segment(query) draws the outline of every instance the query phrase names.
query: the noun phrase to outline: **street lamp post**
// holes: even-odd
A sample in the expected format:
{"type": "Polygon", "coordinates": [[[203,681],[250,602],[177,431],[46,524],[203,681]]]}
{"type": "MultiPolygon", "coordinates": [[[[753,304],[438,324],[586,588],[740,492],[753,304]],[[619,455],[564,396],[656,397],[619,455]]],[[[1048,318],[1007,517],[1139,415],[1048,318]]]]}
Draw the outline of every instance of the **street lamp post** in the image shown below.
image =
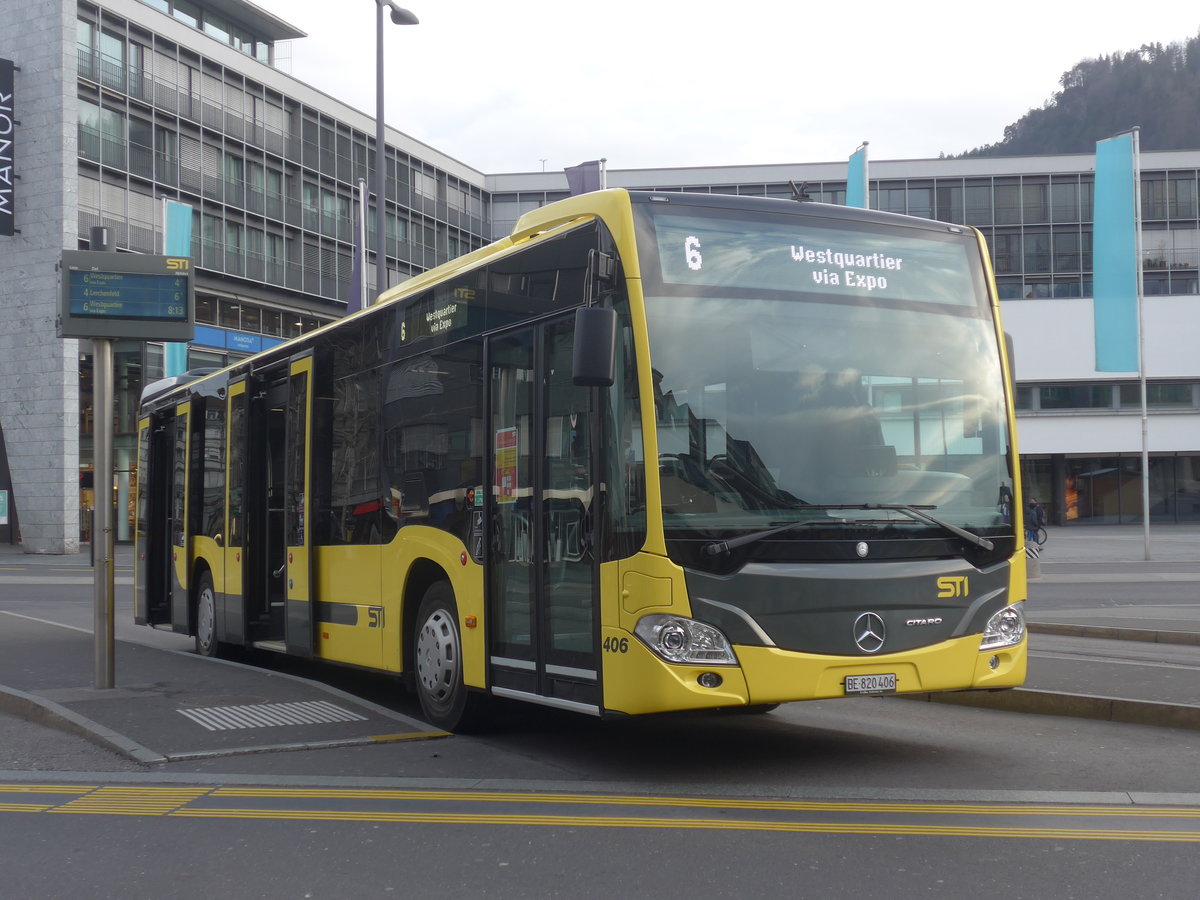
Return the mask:
{"type": "Polygon", "coordinates": [[[396,5],[392,0],[376,0],[377,11],[376,70],[376,152],[375,156],[376,174],[375,180],[377,241],[376,246],[376,296],[387,288],[386,246],[386,212],[385,207],[386,171],[384,94],[384,43],[383,32],[385,7],[389,8],[392,22],[398,25],[414,25],[420,22],[413,13],[396,5]]]}

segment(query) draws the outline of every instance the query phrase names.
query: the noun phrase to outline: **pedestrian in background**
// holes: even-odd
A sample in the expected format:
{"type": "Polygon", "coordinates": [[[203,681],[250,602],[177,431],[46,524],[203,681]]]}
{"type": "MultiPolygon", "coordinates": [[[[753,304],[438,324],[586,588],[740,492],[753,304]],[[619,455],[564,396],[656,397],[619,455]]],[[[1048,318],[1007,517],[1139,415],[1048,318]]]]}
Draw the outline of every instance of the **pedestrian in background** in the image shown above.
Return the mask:
{"type": "Polygon", "coordinates": [[[1024,519],[1024,524],[1027,543],[1037,543],[1038,530],[1044,526],[1046,520],[1044,508],[1040,506],[1037,499],[1030,497],[1024,519]]]}

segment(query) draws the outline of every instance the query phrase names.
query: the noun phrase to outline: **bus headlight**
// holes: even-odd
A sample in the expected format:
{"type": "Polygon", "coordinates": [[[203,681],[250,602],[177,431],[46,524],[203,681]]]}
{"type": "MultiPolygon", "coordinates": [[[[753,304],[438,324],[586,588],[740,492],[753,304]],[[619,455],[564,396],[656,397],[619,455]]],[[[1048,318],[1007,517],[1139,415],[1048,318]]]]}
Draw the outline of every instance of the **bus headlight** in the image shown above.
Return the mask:
{"type": "Polygon", "coordinates": [[[736,658],[728,640],[721,631],[705,623],[678,616],[654,614],[643,617],[636,626],[635,633],[651,650],[666,661],[674,663],[698,664],[736,665],[736,658]]]}
{"type": "Polygon", "coordinates": [[[989,619],[985,627],[980,647],[980,651],[1010,646],[1020,643],[1025,636],[1026,628],[1024,613],[1024,601],[1019,601],[1000,610],[989,619]]]}

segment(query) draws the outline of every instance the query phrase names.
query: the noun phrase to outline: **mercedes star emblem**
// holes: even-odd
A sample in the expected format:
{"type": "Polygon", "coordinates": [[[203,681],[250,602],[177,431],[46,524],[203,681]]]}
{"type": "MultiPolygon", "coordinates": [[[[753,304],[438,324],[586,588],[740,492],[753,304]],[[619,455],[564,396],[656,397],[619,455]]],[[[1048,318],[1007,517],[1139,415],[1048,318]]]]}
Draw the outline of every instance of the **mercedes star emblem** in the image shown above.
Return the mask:
{"type": "Polygon", "coordinates": [[[876,653],[883,647],[886,637],[886,628],[882,618],[874,612],[867,612],[858,616],[854,623],[853,635],[856,644],[864,653],[876,653]]]}
{"type": "Polygon", "coordinates": [[[858,557],[865,558],[869,552],[869,545],[865,542],[858,542],[855,549],[858,557]]]}

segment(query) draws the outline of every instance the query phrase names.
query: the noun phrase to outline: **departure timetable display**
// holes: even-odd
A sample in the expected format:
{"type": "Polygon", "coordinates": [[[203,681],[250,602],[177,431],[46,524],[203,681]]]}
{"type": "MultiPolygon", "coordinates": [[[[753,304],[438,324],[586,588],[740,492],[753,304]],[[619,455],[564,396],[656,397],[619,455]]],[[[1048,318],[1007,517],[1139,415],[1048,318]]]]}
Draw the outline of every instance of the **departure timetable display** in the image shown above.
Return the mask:
{"type": "Polygon", "coordinates": [[[74,316],[177,320],[187,318],[188,276],[110,272],[70,271],[71,312],[74,316]]]}
{"type": "Polygon", "coordinates": [[[972,268],[970,236],[962,232],[941,234],[929,229],[890,229],[885,233],[863,229],[827,228],[798,218],[794,225],[781,217],[743,220],[703,215],[680,215],[657,211],[653,218],[662,282],[673,285],[724,286],[853,296],[971,306],[976,304],[978,273],[972,268]]]}
{"type": "Polygon", "coordinates": [[[61,266],[61,292],[57,330],[60,337],[188,341],[194,336],[194,286],[190,260],[186,257],[102,251],[63,250],[61,266]]]}

